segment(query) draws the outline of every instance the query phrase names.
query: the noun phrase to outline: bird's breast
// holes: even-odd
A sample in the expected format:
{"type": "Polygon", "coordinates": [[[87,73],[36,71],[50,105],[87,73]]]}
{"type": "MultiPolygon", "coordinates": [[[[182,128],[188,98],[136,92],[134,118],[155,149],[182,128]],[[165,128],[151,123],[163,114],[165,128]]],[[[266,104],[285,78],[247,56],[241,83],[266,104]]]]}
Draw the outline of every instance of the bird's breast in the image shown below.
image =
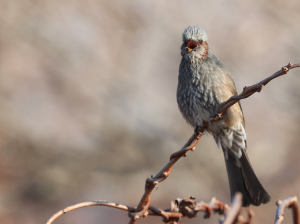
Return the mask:
{"type": "Polygon", "coordinates": [[[182,62],[180,66],[178,85],[177,92],[177,100],[179,108],[181,112],[187,121],[193,126],[197,126],[202,125],[203,121],[207,120],[217,112],[219,103],[214,88],[214,82],[212,73],[212,69],[208,65],[195,64],[191,64],[182,62]]]}

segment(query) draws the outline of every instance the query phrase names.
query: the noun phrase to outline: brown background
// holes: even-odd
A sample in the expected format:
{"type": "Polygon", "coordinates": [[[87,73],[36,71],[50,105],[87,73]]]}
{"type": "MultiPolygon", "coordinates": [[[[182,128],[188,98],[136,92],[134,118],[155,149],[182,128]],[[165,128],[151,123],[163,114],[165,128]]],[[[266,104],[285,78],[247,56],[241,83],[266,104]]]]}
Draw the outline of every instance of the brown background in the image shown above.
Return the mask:
{"type": "MultiPolygon", "coordinates": [[[[230,1],[124,0],[88,0],[84,1],[58,0],[0,0],[0,223],[7,224],[23,223],[34,224],[43,223],[58,210],[78,202],[104,199],[129,205],[136,206],[143,192],[145,179],[160,170],[167,162],[170,154],[179,149],[193,132],[180,115],[176,101],[176,91],[182,31],[189,25],[198,25],[208,32],[210,49],[224,62],[232,73],[239,93],[244,86],[253,84],[274,73],[289,62],[300,63],[300,2],[296,0],[230,1]]],[[[286,75],[271,82],[262,92],[242,101],[243,110],[245,114],[249,156],[260,179],[272,197],[272,201],[268,204],[254,209],[256,213],[255,223],[273,223],[276,209],[275,200],[300,194],[299,148],[300,140],[300,69],[295,69],[286,75]]],[[[205,136],[197,146],[197,150],[179,161],[174,168],[171,176],[152,193],[152,205],[162,208],[169,208],[171,200],[192,195],[199,200],[208,201],[214,196],[225,202],[230,203],[228,181],[222,152],[215,144],[211,136],[205,136]]],[[[71,212],[58,219],[55,223],[128,223],[127,213],[110,208],[92,207],[71,212]]],[[[183,223],[218,223],[218,215],[205,221],[200,214],[196,219],[183,219],[183,223]]],[[[161,223],[160,218],[149,217],[138,223],[161,223]]]]}

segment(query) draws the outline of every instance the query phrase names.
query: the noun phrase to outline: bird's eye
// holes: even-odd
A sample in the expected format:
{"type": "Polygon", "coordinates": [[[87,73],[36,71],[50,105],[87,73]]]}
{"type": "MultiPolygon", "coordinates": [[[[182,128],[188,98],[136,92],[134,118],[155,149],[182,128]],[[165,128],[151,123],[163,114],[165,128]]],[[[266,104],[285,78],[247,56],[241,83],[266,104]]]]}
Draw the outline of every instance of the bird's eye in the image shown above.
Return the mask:
{"type": "Polygon", "coordinates": [[[191,40],[189,40],[187,44],[187,46],[189,49],[193,49],[199,45],[191,40]]]}
{"type": "Polygon", "coordinates": [[[200,46],[203,42],[203,40],[200,40],[199,42],[200,46]]]}

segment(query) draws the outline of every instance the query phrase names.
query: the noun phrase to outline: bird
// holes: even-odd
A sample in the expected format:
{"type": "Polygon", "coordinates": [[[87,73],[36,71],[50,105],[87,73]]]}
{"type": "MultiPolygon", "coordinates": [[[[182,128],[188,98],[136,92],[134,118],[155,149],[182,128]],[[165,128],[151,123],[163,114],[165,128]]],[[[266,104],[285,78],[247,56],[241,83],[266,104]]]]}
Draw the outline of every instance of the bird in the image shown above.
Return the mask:
{"type": "MultiPolygon", "coordinates": [[[[197,130],[205,122],[207,122],[217,114],[223,103],[233,96],[237,96],[237,91],[231,74],[227,68],[210,50],[207,43],[208,37],[205,31],[200,26],[189,26],[183,31],[182,38],[181,55],[182,57],[179,68],[177,92],[177,101],[180,112],[188,123],[197,130]]],[[[245,126],[245,120],[240,102],[237,102],[226,110],[220,119],[208,125],[205,131],[213,136],[218,146],[221,146],[224,155],[230,188],[231,198],[237,191],[243,194],[243,207],[247,207],[250,205],[258,206],[269,202],[271,198],[258,179],[254,171],[247,154],[247,148],[245,126]]]]}

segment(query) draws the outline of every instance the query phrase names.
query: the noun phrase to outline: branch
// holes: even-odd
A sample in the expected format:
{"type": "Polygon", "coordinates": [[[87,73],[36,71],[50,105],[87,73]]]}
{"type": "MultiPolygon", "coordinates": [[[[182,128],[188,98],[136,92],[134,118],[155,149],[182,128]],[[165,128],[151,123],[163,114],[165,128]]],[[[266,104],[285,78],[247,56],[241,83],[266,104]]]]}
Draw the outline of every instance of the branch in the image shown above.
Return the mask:
{"type": "Polygon", "coordinates": [[[93,201],[91,202],[85,202],[76,204],[68,207],[59,211],[52,216],[46,223],[46,224],[50,224],[56,219],[62,215],[69,212],[80,208],[92,206],[105,206],[112,207],[123,210],[131,212],[134,212],[136,208],[128,206],[116,203],[105,201],[93,201]]]}
{"type": "Polygon", "coordinates": [[[221,223],[224,224],[230,224],[234,223],[234,224],[238,222],[238,217],[240,213],[240,211],[242,207],[242,194],[238,192],[237,192],[233,198],[232,202],[233,201],[231,209],[227,211],[224,222],[221,223]]]}
{"type": "MultiPolygon", "coordinates": [[[[174,164],[179,160],[181,156],[177,156],[177,157],[171,159],[165,167],[155,175],[155,177],[148,178],[146,179],[145,190],[144,194],[141,199],[137,207],[136,211],[141,211],[147,204],[148,202],[150,205],[150,195],[152,191],[158,183],[166,179],[170,174],[172,170],[174,164]]],[[[197,134],[194,133],[191,137],[182,148],[180,151],[182,151],[194,144],[196,145],[200,138],[199,136],[198,141],[196,140],[195,142],[195,139],[197,139],[197,134]]],[[[134,224],[137,220],[139,217],[143,216],[142,212],[139,216],[135,216],[135,218],[130,220],[129,224],[134,224]]]]}
{"type": "Polygon", "coordinates": [[[294,224],[299,224],[299,210],[298,205],[297,198],[295,195],[294,197],[290,197],[282,201],[280,200],[276,202],[276,203],[278,207],[276,213],[275,220],[275,224],[281,224],[284,218],[284,210],[287,208],[292,208],[293,218],[293,220],[294,224]]]}
{"type": "Polygon", "coordinates": [[[251,224],[252,222],[252,220],[255,215],[253,211],[252,209],[251,211],[250,207],[247,208],[248,216],[248,220],[247,220],[242,216],[240,214],[242,207],[242,194],[238,192],[233,196],[232,202],[232,206],[229,208],[228,209],[224,217],[219,219],[220,224],[238,224],[236,223],[245,224],[251,224]]]}
{"type": "Polygon", "coordinates": [[[300,67],[300,63],[294,65],[290,63],[286,66],[282,67],[282,69],[278,71],[269,77],[254,85],[248,87],[244,87],[243,91],[240,95],[231,97],[231,98],[222,104],[224,105],[219,111],[219,113],[222,113],[231,106],[240,100],[243,99],[247,98],[256,92],[260,92],[263,88],[265,86],[272,80],[280,76],[287,74],[289,70],[298,67],[300,67]]]}
{"type": "MultiPolygon", "coordinates": [[[[282,67],[282,69],[278,71],[269,77],[254,85],[248,87],[244,87],[243,92],[237,96],[233,96],[223,103],[221,108],[219,109],[218,114],[213,117],[208,121],[204,121],[201,127],[196,127],[195,131],[186,144],[182,148],[182,149],[176,152],[171,155],[169,163],[153,178],[147,179],[146,182],[145,191],[137,207],[136,211],[141,211],[146,204],[150,202],[150,195],[155,186],[160,182],[166,179],[170,174],[172,170],[173,165],[183,156],[185,157],[190,150],[194,151],[196,146],[209,124],[218,120],[222,118],[222,114],[230,107],[239,101],[239,100],[247,98],[256,92],[260,92],[263,88],[266,85],[272,80],[282,75],[286,74],[290,70],[297,67],[300,67],[300,63],[293,65],[290,63],[286,66],[282,67]]],[[[134,224],[139,217],[135,216],[136,219],[131,219],[129,224],[134,224]]],[[[141,212],[140,217],[144,214],[141,212]]]]}
{"type": "MultiPolygon", "coordinates": [[[[177,223],[176,220],[184,216],[193,217],[197,214],[198,211],[205,211],[205,218],[210,217],[212,211],[216,211],[222,215],[228,206],[219,201],[213,201],[213,199],[209,205],[203,202],[197,203],[193,202],[194,198],[190,197],[187,199],[180,200],[183,202],[189,201],[188,204],[191,203],[195,206],[193,210],[188,206],[181,206],[185,204],[177,202],[180,206],[176,209],[165,210],[161,210],[150,205],[150,195],[158,183],[164,181],[170,174],[174,165],[182,156],[186,156],[188,151],[194,151],[196,146],[209,124],[222,118],[222,114],[231,106],[238,102],[239,100],[247,98],[256,92],[260,92],[264,86],[268,84],[271,80],[287,73],[289,70],[300,66],[300,64],[293,65],[290,63],[271,76],[254,85],[248,87],[244,87],[243,92],[237,96],[233,96],[223,103],[217,114],[208,121],[204,121],[201,127],[196,127],[195,132],[180,150],[172,154],[167,165],[153,177],[146,179],[145,191],[137,207],[136,208],[124,205],[106,201],[83,202],[66,208],[53,215],[45,224],[50,224],[58,217],[66,213],[79,208],[91,206],[108,206],[124,210],[129,212],[128,216],[131,218],[129,223],[134,224],[141,217],[145,217],[148,215],[153,215],[162,216],[165,221],[169,223],[177,223]],[[188,211],[193,213],[190,214],[181,209],[189,207],[188,211]]],[[[235,222],[246,223],[251,224],[253,215],[252,211],[248,210],[248,223],[245,219],[238,215],[241,207],[240,196],[237,195],[234,201],[233,208],[231,212],[227,214],[224,224],[233,223],[227,220],[232,220],[235,222]]],[[[279,205],[276,215],[276,220],[275,224],[279,224],[283,219],[283,211],[285,207],[292,207],[294,216],[294,224],[300,224],[299,219],[298,206],[296,201],[292,201],[294,202],[282,208],[279,205]]]]}
{"type": "MultiPolygon", "coordinates": [[[[186,217],[191,218],[196,217],[197,213],[201,211],[204,212],[204,219],[210,218],[212,213],[217,213],[224,216],[219,219],[220,224],[235,224],[239,223],[244,224],[251,224],[254,216],[254,212],[248,207],[247,209],[248,215],[248,221],[243,216],[239,215],[242,208],[242,196],[240,193],[236,193],[232,200],[233,202],[231,207],[224,203],[213,198],[211,200],[208,204],[204,202],[200,202],[196,203],[195,198],[191,196],[185,199],[176,199],[171,202],[171,208],[163,210],[150,205],[149,206],[147,211],[141,211],[137,213],[145,213],[141,217],[147,217],[148,215],[155,216],[161,216],[164,223],[174,224],[178,224],[178,223],[182,217],[186,217]]],[[[73,205],[61,210],[53,215],[45,224],[51,224],[56,219],[62,215],[73,210],[78,209],[83,207],[96,206],[106,206],[128,211],[131,218],[135,219],[134,218],[136,208],[116,203],[105,201],[94,201],[90,202],[85,202],[73,205]]],[[[284,218],[284,212],[285,208],[292,208],[294,224],[299,224],[299,212],[297,200],[297,196],[293,197],[290,197],[282,201],[280,200],[276,202],[278,206],[276,213],[275,224],[281,224],[284,218]]],[[[140,214],[136,214],[139,216],[140,218],[140,214]]]]}
{"type": "Polygon", "coordinates": [[[141,216],[140,213],[144,213],[142,217],[147,217],[148,215],[155,216],[160,216],[163,218],[163,222],[168,223],[177,223],[181,218],[186,216],[190,218],[195,217],[199,211],[204,212],[204,218],[209,218],[214,211],[220,215],[223,215],[228,208],[228,205],[224,203],[213,198],[209,204],[202,202],[196,203],[195,198],[191,197],[184,199],[177,199],[171,202],[171,208],[169,209],[162,210],[153,206],[149,205],[148,210],[146,211],[141,210],[138,214],[134,212],[136,208],[116,203],[105,201],[99,201],[85,202],[73,205],[59,211],[52,216],[45,224],[51,224],[56,219],[62,215],[73,210],[78,209],[83,207],[96,206],[106,206],[124,210],[129,212],[129,216],[133,219],[135,219],[135,216],[141,217],[141,216]]]}

